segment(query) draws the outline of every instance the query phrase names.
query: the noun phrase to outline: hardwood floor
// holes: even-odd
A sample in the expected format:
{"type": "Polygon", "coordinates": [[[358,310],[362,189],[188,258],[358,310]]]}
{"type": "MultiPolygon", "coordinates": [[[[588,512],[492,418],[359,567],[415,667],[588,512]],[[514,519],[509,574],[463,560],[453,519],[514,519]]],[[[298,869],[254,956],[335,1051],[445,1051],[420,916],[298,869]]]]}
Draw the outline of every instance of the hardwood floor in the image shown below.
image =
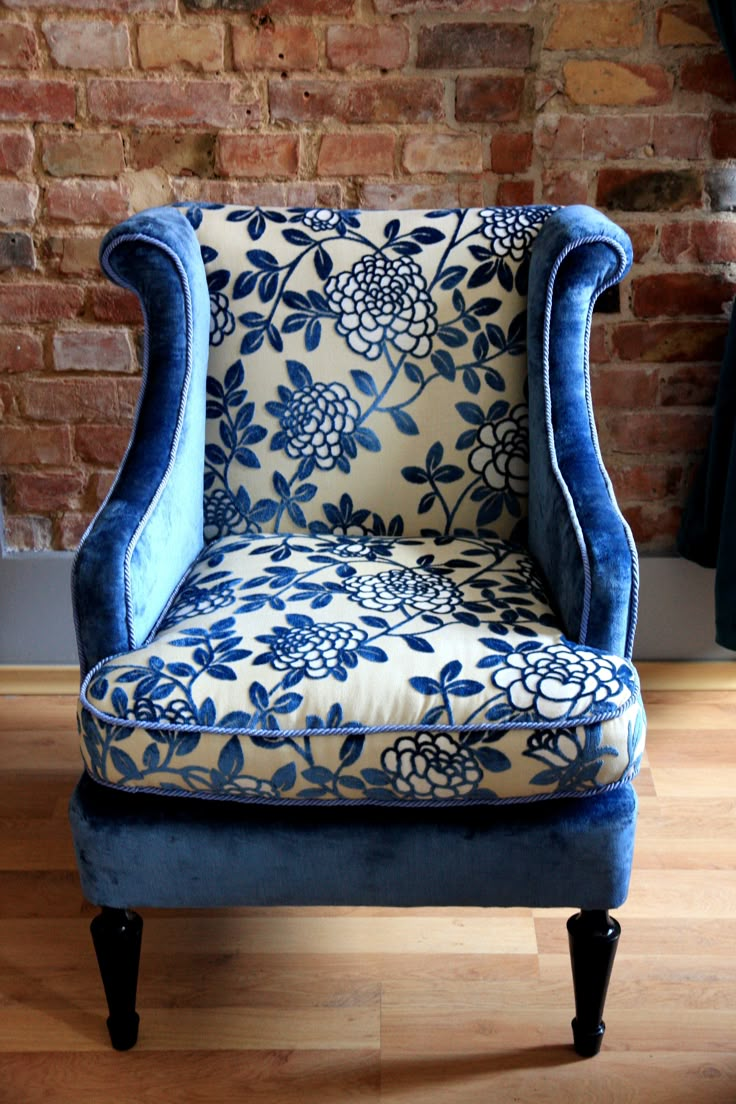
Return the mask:
{"type": "Polygon", "coordinates": [[[73,697],[0,697],[0,1103],[6,1104],[198,1104],[382,1101],[393,1104],[560,1104],[736,1104],[736,691],[673,689],[646,692],[649,727],[647,761],[638,783],[641,810],[635,871],[628,903],[616,913],[624,928],[606,1009],[607,1035],[599,1058],[578,1060],[569,1044],[572,995],[564,922],[569,912],[456,910],[300,909],[146,912],[139,998],[142,1026],[138,1048],[124,1055],[109,1050],[104,1003],[88,929],[94,910],[80,897],[65,807],[78,770],[73,697]]]}

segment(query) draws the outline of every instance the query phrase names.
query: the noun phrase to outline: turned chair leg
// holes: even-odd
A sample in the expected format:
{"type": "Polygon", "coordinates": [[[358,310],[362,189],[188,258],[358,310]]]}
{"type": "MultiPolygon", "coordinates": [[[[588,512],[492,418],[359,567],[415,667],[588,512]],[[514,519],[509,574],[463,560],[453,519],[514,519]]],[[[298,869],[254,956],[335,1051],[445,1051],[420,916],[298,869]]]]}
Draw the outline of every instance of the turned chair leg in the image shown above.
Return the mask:
{"type": "Polygon", "coordinates": [[[135,1010],[137,984],[143,923],[141,916],[133,911],[104,907],[91,923],[91,931],[109,1010],[107,1024],[112,1045],[117,1050],[127,1050],[135,1045],[138,1035],[139,1017],[135,1010]]]}
{"type": "Polygon", "coordinates": [[[607,910],[583,910],[570,918],[567,922],[575,997],[576,1016],[572,1023],[575,1050],[581,1057],[592,1057],[600,1051],[605,1028],[602,1018],[610,977],[621,929],[617,921],[609,916],[607,910]]]}

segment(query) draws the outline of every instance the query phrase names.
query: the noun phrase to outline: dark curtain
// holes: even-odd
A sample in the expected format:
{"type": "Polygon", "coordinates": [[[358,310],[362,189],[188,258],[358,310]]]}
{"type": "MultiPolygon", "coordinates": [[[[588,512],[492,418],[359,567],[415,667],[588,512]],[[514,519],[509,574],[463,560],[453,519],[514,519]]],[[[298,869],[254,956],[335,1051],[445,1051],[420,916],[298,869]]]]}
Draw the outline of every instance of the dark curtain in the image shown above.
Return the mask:
{"type": "MultiPolygon", "coordinates": [[[[716,568],[716,642],[736,651],[736,303],[731,320],[719,381],[710,440],[704,463],[697,474],[684,510],[677,547],[683,556],[704,566],[716,568]]],[[[736,78],[736,5],[734,0],[709,0],[709,6],[736,78]]]]}

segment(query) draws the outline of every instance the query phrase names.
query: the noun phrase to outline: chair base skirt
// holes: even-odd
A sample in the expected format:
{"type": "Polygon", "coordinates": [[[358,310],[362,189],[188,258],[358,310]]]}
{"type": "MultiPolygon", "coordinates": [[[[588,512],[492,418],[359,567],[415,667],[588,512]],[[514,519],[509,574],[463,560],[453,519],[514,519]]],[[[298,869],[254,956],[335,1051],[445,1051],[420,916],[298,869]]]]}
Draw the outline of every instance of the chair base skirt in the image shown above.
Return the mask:
{"type": "Polygon", "coordinates": [[[70,799],[70,816],[83,892],[89,901],[108,908],[327,905],[403,906],[576,907],[586,910],[606,910],[620,905],[627,896],[638,802],[630,783],[589,797],[507,805],[409,808],[355,806],[341,807],[250,805],[124,792],[103,787],[84,774],[70,799]]]}

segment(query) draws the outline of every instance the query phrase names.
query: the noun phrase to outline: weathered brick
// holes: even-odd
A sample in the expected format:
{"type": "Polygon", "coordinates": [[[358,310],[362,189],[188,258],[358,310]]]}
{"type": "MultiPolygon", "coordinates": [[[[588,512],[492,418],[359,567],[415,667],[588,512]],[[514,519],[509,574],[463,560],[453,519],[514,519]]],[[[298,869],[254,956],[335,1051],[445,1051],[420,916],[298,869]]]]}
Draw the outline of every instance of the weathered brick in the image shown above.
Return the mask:
{"type": "Polygon", "coordinates": [[[163,206],[173,202],[176,197],[170,178],[161,167],[142,170],[126,170],[121,179],[124,194],[128,196],[130,212],[138,212],[152,207],[163,206]]]}
{"type": "Polygon", "coordinates": [[[20,130],[11,130],[0,132],[0,172],[14,174],[21,173],[31,168],[33,159],[35,144],[32,132],[26,129],[20,130]]]}
{"type": "Polygon", "coordinates": [[[648,503],[643,505],[627,505],[622,509],[637,544],[642,552],[652,554],[673,554],[675,546],[675,540],[680,525],[681,509],[679,505],[657,505],[648,503]]]}
{"type": "Polygon", "coordinates": [[[193,70],[208,72],[215,72],[224,69],[224,46],[225,28],[223,24],[217,23],[191,25],[179,24],[143,23],[138,28],[138,50],[140,65],[142,69],[162,69],[182,64],[193,70]]]}
{"type": "Polygon", "coordinates": [[[7,322],[13,324],[53,321],[64,318],[72,318],[78,316],[81,312],[84,300],[84,291],[77,285],[38,281],[37,282],[5,284],[0,285],[0,322],[7,322]]]}
{"type": "Polygon", "coordinates": [[[542,183],[542,194],[545,202],[563,205],[583,203],[587,203],[589,187],[588,174],[585,169],[567,170],[547,169],[543,172],[542,183]]]}
{"type": "Polygon", "coordinates": [[[526,68],[530,63],[533,32],[531,27],[520,24],[458,22],[460,23],[440,23],[419,28],[417,66],[421,68],[449,69],[454,70],[464,68],[501,68],[505,69],[526,68]]]}
{"type": "Polygon", "coordinates": [[[459,134],[417,133],[408,136],[404,144],[402,159],[402,166],[406,172],[415,173],[441,172],[446,173],[481,173],[483,156],[480,135],[471,133],[459,134]]]}
{"type": "Polygon", "coordinates": [[[648,462],[617,465],[609,468],[617,498],[621,501],[654,501],[677,496],[682,489],[684,472],[683,465],[675,461],[660,460],[659,462],[648,462]]]}
{"type": "Polygon", "coordinates": [[[630,237],[635,262],[639,263],[648,258],[655,251],[657,228],[653,222],[645,223],[638,220],[630,222],[617,215],[616,221],[630,237]]]}
{"type": "Polygon", "coordinates": [[[76,96],[74,83],[60,80],[47,80],[19,79],[13,78],[0,80],[0,120],[13,121],[53,122],[60,123],[74,121],[76,113],[76,96]]]}
{"type": "Polygon", "coordinates": [[[460,76],[456,83],[456,117],[459,122],[516,122],[520,117],[525,84],[523,76],[488,76],[460,76]]]}
{"type": "Polygon", "coordinates": [[[99,252],[101,240],[101,234],[93,236],[58,238],[52,239],[52,249],[59,258],[59,272],[65,275],[84,275],[92,273],[99,273],[99,252]]]}
{"type": "Polygon", "coordinates": [[[708,119],[701,115],[655,115],[652,121],[652,148],[657,159],[669,158],[687,160],[697,160],[705,155],[708,142],[708,119]]]}
{"type": "Polygon", "coordinates": [[[50,519],[31,516],[19,516],[6,513],[5,517],[4,531],[5,545],[8,550],[17,552],[28,551],[44,551],[50,549],[52,544],[52,527],[50,519]]]}
{"type": "Polygon", "coordinates": [[[332,25],[327,28],[325,41],[327,62],[331,68],[341,70],[356,68],[375,67],[385,70],[401,68],[406,64],[409,52],[409,31],[404,25],[396,23],[368,25],[332,25]]]}
{"type": "Polygon", "coordinates": [[[0,272],[13,268],[34,269],[36,265],[35,251],[32,237],[27,233],[20,231],[15,230],[6,232],[0,232],[0,272]]]}
{"type": "Polygon", "coordinates": [[[667,171],[628,169],[611,169],[603,168],[598,173],[597,204],[611,210],[646,211],[677,211],[700,206],[703,192],[703,182],[699,173],[693,170],[667,171]]]}
{"type": "Polygon", "coordinates": [[[727,328],[727,322],[700,322],[694,327],[691,322],[667,321],[663,322],[622,322],[613,329],[612,344],[616,355],[625,361],[637,361],[647,363],[666,363],[712,361],[721,359],[727,328]]]}
{"type": "Polygon", "coordinates": [[[705,189],[710,201],[711,211],[731,211],[736,210],[736,174],[730,167],[708,171],[705,178],[705,189]]]}
{"type": "Polygon", "coordinates": [[[238,84],[228,81],[190,80],[122,80],[102,78],[89,79],[87,97],[90,116],[94,119],[113,124],[192,126],[239,128],[258,125],[259,119],[258,101],[242,102],[238,98],[242,90],[238,84]]]}
{"type": "Polygon", "coordinates": [[[130,154],[133,167],[139,169],[160,167],[173,175],[191,175],[201,177],[211,176],[214,170],[215,145],[217,136],[213,133],[192,132],[174,133],[167,132],[133,131],[130,141],[130,154]]]}
{"type": "Polygon", "coordinates": [[[0,26],[0,67],[28,69],[35,67],[38,63],[38,49],[36,36],[33,28],[25,24],[2,22],[0,26]]]}
{"type": "Polygon", "coordinates": [[[251,19],[266,23],[273,17],[296,15],[305,17],[314,15],[343,16],[352,14],[354,4],[354,0],[270,0],[266,3],[261,0],[184,0],[185,6],[194,10],[208,10],[215,8],[251,13],[251,19]]]}
{"type": "Polygon", "coordinates": [[[0,180],[0,224],[5,225],[28,224],[34,221],[38,199],[38,189],[36,185],[14,180],[0,180]]]}
{"type": "Polygon", "coordinates": [[[334,207],[347,206],[343,201],[343,195],[340,183],[317,181],[291,181],[283,185],[286,206],[309,207],[334,207]]]}
{"type": "Polygon", "coordinates": [[[74,176],[115,177],[123,171],[124,161],[122,137],[118,132],[99,133],[88,131],[76,133],[65,133],[47,136],[43,139],[42,150],[42,162],[46,172],[53,176],[61,177],[74,176]]]}
{"type": "Polygon", "coordinates": [[[583,150],[584,118],[580,116],[566,115],[539,115],[535,122],[534,144],[544,155],[556,160],[568,160],[582,158],[583,150]]]}
{"type": "Polygon", "coordinates": [[[95,471],[90,476],[87,491],[87,496],[95,509],[98,508],[109,492],[116,476],[116,471],[95,471]]]}
{"type": "Polygon", "coordinates": [[[88,421],[119,423],[120,413],[114,381],[103,379],[74,379],[32,380],[28,379],[19,395],[19,404],[24,417],[43,422],[65,423],[90,422],[88,421]]]}
{"type": "Polygon", "coordinates": [[[655,64],[638,65],[606,60],[571,60],[564,64],[563,71],[566,93],[574,103],[599,106],[626,105],[659,105],[670,101],[672,90],[672,78],[664,68],[655,64]]]}
{"type": "Polygon", "coordinates": [[[714,157],[720,159],[729,159],[736,158],[736,114],[728,114],[716,113],[712,116],[710,133],[711,151],[714,157]]]}
{"type": "Polygon", "coordinates": [[[694,222],[682,222],[667,224],[662,227],[660,250],[662,259],[670,263],[688,263],[699,262],[703,263],[736,262],[736,223],[720,219],[694,222]]]}
{"type": "Polygon", "coordinates": [[[66,508],[78,501],[84,489],[86,481],[83,473],[79,471],[43,472],[13,473],[8,477],[9,499],[12,506],[17,512],[53,511],[66,508]]]}
{"type": "Polygon", "coordinates": [[[109,181],[86,180],[58,180],[50,182],[46,189],[46,214],[51,219],[68,222],[109,225],[126,217],[129,212],[128,199],[119,183],[109,181]]]}
{"type": "Polygon", "coordinates": [[[401,14],[412,14],[416,12],[467,13],[475,15],[510,11],[519,12],[527,11],[534,6],[534,0],[374,0],[376,9],[379,13],[388,15],[401,14]]]}
{"type": "Polygon", "coordinates": [[[705,446],[711,421],[711,413],[702,411],[684,411],[658,408],[649,410],[628,410],[624,412],[610,411],[605,418],[605,436],[617,451],[635,454],[648,453],[669,453],[695,450],[705,446]]]}
{"type": "Polygon", "coordinates": [[[720,372],[720,364],[716,362],[710,364],[682,365],[663,370],[660,385],[660,402],[663,407],[676,406],[694,406],[711,408],[715,400],[720,372]]]}
{"type": "Polygon", "coordinates": [[[44,366],[43,347],[41,339],[35,332],[24,329],[0,329],[0,372],[8,374],[38,372],[42,371],[44,366]]]}
{"type": "Polygon", "coordinates": [[[405,79],[389,77],[366,80],[339,81],[297,80],[271,80],[268,85],[271,116],[274,121],[313,122],[323,123],[329,119],[344,123],[420,123],[444,120],[444,90],[441,82],[429,79],[405,79]]]}
{"type": "Polygon", "coordinates": [[[586,158],[597,159],[641,158],[652,154],[651,139],[652,119],[647,115],[620,115],[599,115],[585,119],[584,128],[584,154],[586,158]]]}
{"type": "Polygon", "coordinates": [[[491,167],[494,172],[501,174],[505,174],[525,172],[531,166],[532,154],[532,134],[528,132],[501,132],[492,138],[491,149],[491,167]]]}
{"type": "Polygon", "coordinates": [[[717,42],[717,33],[712,19],[704,5],[692,3],[677,3],[662,7],[657,12],[657,34],[659,45],[666,46],[710,45],[717,42]]]}
{"type": "Polygon", "coordinates": [[[0,439],[0,464],[14,467],[39,465],[56,466],[69,465],[72,461],[71,440],[68,426],[26,426],[4,426],[0,439]]]}
{"type": "Polygon", "coordinates": [[[457,184],[448,181],[438,184],[372,183],[364,183],[360,189],[360,206],[370,209],[409,209],[442,208],[458,205],[459,201],[457,184]]]}
{"type": "Polygon", "coordinates": [[[727,102],[736,102],[736,81],[733,76],[725,53],[717,52],[694,58],[690,58],[683,62],[680,71],[680,80],[683,90],[698,93],[707,93],[727,102]]]}
{"type": "Polygon", "coordinates": [[[292,134],[233,135],[221,134],[217,141],[216,162],[218,174],[226,176],[263,177],[287,177],[295,174],[298,166],[299,152],[299,137],[292,134]]]}
{"type": "Polygon", "coordinates": [[[648,408],[656,403],[658,391],[658,370],[640,367],[634,368],[627,365],[597,365],[592,373],[591,382],[593,402],[596,409],[607,408],[648,408]]]}
{"type": "Polygon", "coordinates": [[[131,378],[119,377],[116,388],[120,413],[120,420],[126,425],[132,424],[140,394],[141,382],[140,378],[131,378]]]}
{"type": "Polygon", "coordinates": [[[82,461],[109,466],[117,466],[124,455],[130,435],[130,430],[126,426],[94,425],[85,424],[77,426],[74,431],[74,447],[77,455],[82,461]]]}
{"type": "Polygon", "coordinates": [[[736,283],[718,275],[693,271],[689,272],[669,272],[638,277],[632,281],[634,314],[641,318],[669,316],[723,315],[726,306],[730,304],[736,290],[736,283]]]}
{"type": "Polygon", "coordinates": [[[385,132],[353,132],[348,134],[333,133],[324,135],[320,144],[317,169],[318,174],[327,176],[376,175],[389,175],[393,173],[396,140],[394,134],[385,132]]]}
{"type": "Polygon", "coordinates": [[[139,301],[133,292],[107,284],[89,288],[88,297],[90,310],[95,320],[102,322],[109,322],[136,325],[141,325],[143,321],[142,313],[139,301]]]}
{"type": "Polygon", "coordinates": [[[546,48],[556,50],[599,50],[613,47],[640,46],[643,39],[643,27],[639,5],[632,0],[613,2],[563,2],[559,4],[552,27],[545,43],[546,48]]]}
{"type": "Polygon", "coordinates": [[[52,345],[53,365],[56,371],[110,372],[121,373],[129,372],[133,365],[132,349],[128,333],[120,329],[105,329],[88,326],[83,329],[58,331],[54,334],[52,345]]]}
{"type": "Polygon", "coordinates": [[[62,10],[73,9],[94,11],[101,10],[108,14],[115,14],[122,15],[139,12],[154,12],[158,14],[173,14],[176,8],[176,0],[3,0],[5,6],[25,11],[50,8],[62,10]]]}
{"type": "Polygon", "coordinates": [[[530,204],[535,201],[535,185],[533,180],[504,180],[499,183],[497,192],[496,201],[499,206],[516,206],[530,204]]]}
{"type": "Polygon", "coordinates": [[[234,24],[232,30],[234,69],[249,72],[254,69],[272,69],[287,70],[314,69],[317,65],[319,50],[317,39],[312,29],[301,25],[292,26],[284,25],[277,26],[272,22],[265,26],[248,27],[234,24]]]}
{"type": "Polygon", "coordinates": [[[59,549],[72,551],[77,548],[93,517],[93,512],[81,513],[64,509],[62,514],[54,519],[54,546],[59,549]]]}
{"type": "Polygon", "coordinates": [[[130,67],[130,46],[127,26],[122,23],[115,23],[105,20],[67,20],[63,21],[45,20],[41,26],[52,57],[57,65],[64,68],[81,69],[122,69],[130,67]]]}

